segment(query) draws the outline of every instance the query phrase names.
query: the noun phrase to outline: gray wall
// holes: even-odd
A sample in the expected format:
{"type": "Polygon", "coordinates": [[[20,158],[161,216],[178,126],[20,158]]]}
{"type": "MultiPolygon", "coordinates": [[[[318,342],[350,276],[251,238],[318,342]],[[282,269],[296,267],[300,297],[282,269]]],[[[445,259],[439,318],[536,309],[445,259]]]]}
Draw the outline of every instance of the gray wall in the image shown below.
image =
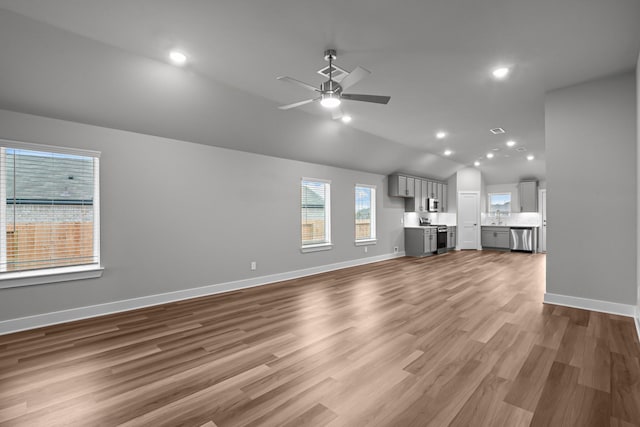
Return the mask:
{"type": "Polygon", "coordinates": [[[101,151],[101,250],[105,270],[103,278],[0,290],[0,321],[14,318],[174,291],[392,253],[394,245],[403,250],[403,199],[387,197],[386,176],[289,160],[128,132],[0,110],[1,138],[101,151]],[[302,176],[332,180],[332,234],[334,250],[300,254],[299,184],[302,176]],[[377,245],[368,247],[368,253],[354,245],[354,187],[356,183],[377,185],[377,245]],[[258,271],[250,271],[250,261],[257,261],[258,271]]]}
{"type": "Polygon", "coordinates": [[[631,73],[598,80],[553,91],[547,94],[545,105],[548,202],[547,292],[558,294],[634,305],[637,300],[636,261],[637,236],[636,231],[637,206],[636,155],[636,102],[635,73],[631,73]]]}
{"type": "MultiPolygon", "coordinates": [[[[640,82],[640,54],[639,54],[636,66],[636,115],[637,113],[636,122],[636,135],[637,141],[636,148],[637,152],[636,167],[640,164],[640,82]]],[[[636,223],[637,227],[637,244],[640,245],[640,171],[636,171],[637,181],[637,219],[636,223]]],[[[640,321],[640,246],[637,251],[637,258],[636,262],[637,270],[637,311],[638,321],[640,321]]]]}

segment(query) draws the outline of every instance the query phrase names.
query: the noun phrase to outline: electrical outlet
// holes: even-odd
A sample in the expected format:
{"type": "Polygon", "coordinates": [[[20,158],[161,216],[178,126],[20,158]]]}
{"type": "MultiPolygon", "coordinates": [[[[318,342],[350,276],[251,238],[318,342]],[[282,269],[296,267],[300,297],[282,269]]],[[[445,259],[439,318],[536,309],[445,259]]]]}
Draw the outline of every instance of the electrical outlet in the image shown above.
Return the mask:
{"type": "Polygon", "coordinates": [[[256,270],[257,268],[257,263],[256,261],[252,261],[250,266],[251,270],[256,270]]]}
{"type": "Polygon", "coordinates": [[[394,247],[394,253],[398,253],[398,247],[394,247]]]}
{"type": "Polygon", "coordinates": [[[366,246],[364,246],[364,252],[367,253],[368,251],[368,247],[366,246]]]}

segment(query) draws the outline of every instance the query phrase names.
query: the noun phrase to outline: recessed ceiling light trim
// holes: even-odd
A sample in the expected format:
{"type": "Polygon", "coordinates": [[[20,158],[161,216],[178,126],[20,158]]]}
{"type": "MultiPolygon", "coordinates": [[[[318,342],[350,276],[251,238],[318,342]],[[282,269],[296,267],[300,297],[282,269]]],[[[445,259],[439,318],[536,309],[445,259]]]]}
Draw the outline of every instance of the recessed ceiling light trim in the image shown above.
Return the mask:
{"type": "Polygon", "coordinates": [[[492,72],[493,77],[500,80],[505,79],[510,73],[510,69],[507,67],[497,67],[499,68],[495,68],[492,72]]]}
{"type": "Polygon", "coordinates": [[[448,134],[444,131],[438,131],[436,134],[436,138],[439,139],[444,139],[447,135],[448,134]]]}
{"type": "Polygon", "coordinates": [[[492,159],[494,156],[495,155],[491,152],[490,152],[486,154],[486,156],[488,159],[492,159]]]}
{"type": "Polygon", "coordinates": [[[177,50],[172,50],[169,54],[169,58],[173,64],[177,65],[181,65],[180,66],[185,64],[187,59],[186,55],[182,52],[177,50]]]}
{"type": "Polygon", "coordinates": [[[506,144],[508,147],[512,147],[516,145],[516,141],[512,140],[510,140],[506,142],[506,144]]]}
{"type": "Polygon", "coordinates": [[[446,156],[450,156],[453,152],[450,150],[448,149],[444,151],[444,155],[446,156]]]}

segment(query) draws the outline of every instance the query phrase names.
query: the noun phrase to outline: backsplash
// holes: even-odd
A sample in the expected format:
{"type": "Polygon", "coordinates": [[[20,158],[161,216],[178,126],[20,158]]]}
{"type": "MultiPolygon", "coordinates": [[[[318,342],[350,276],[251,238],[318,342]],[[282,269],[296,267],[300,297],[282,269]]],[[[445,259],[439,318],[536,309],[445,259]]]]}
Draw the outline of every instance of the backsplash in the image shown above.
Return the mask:
{"type": "Polygon", "coordinates": [[[419,219],[421,217],[430,219],[432,224],[454,226],[456,225],[457,217],[455,213],[427,213],[405,212],[404,215],[404,226],[409,227],[420,226],[419,219]]]}
{"type": "Polygon", "coordinates": [[[491,215],[487,213],[481,213],[481,225],[512,225],[525,226],[529,225],[534,226],[539,226],[541,221],[541,217],[539,213],[535,212],[525,212],[523,213],[511,213],[508,215],[501,215],[498,219],[495,215],[491,215]]]}

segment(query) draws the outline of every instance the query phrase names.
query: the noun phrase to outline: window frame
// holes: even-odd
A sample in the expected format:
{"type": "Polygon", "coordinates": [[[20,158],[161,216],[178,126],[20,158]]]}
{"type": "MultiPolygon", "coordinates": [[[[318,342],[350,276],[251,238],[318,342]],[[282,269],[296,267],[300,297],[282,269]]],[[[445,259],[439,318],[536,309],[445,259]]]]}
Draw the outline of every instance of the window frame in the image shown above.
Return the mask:
{"type": "Polygon", "coordinates": [[[328,250],[333,249],[333,244],[331,238],[331,180],[306,177],[302,177],[300,180],[299,189],[301,195],[304,182],[315,182],[325,185],[325,202],[324,206],[325,214],[325,242],[304,243],[303,239],[302,230],[303,221],[302,214],[302,196],[299,200],[299,206],[300,224],[299,228],[300,232],[301,252],[304,253],[328,250]]]}
{"type": "MultiPolygon", "coordinates": [[[[93,249],[94,257],[97,261],[93,263],[74,266],[62,266],[20,271],[0,272],[0,289],[77,280],[101,277],[104,269],[101,258],[100,249],[100,161],[101,152],[97,151],[23,142],[4,139],[0,139],[0,179],[5,173],[6,149],[28,150],[60,154],[67,154],[94,158],[94,182],[93,219],[94,223],[93,230],[93,249]]],[[[0,257],[6,261],[6,224],[3,219],[0,224],[0,257]]],[[[6,209],[6,188],[0,184],[0,201],[2,201],[3,209],[6,209]]],[[[3,218],[7,217],[5,212],[3,218]]]]}
{"type": "Polygon", "coordinates": [[[513,197],[512,192],[508,191],[504,191],[500,192],[492,192],[487,194],[487,213],[490,215],[495,215],[496,213],[497,212],[491,210],[492,203],[491,202],[491,197],[497,195],[507,195],[509,196],[509,200],[510,210],[508,211],[500,211],[500,214],[503,215],[509,216],[512,212],[511,206],[513,201],[513,197]]]}
{"type": "Polygon", "coordinates": [[[355,230],[357,218],[357,213],[354,208],[354,242],[356,246],[373,245],[377,244],[377,223],[376,219],[377,203],[377,188],[375,185],[355,183],[354,188],[354,204],[356,203],[358,188],[367,188],[371,190],[371,198],[369,207],[371,212],[370,227],[370,237],[363,239],[358,239],[355,230]]]}

